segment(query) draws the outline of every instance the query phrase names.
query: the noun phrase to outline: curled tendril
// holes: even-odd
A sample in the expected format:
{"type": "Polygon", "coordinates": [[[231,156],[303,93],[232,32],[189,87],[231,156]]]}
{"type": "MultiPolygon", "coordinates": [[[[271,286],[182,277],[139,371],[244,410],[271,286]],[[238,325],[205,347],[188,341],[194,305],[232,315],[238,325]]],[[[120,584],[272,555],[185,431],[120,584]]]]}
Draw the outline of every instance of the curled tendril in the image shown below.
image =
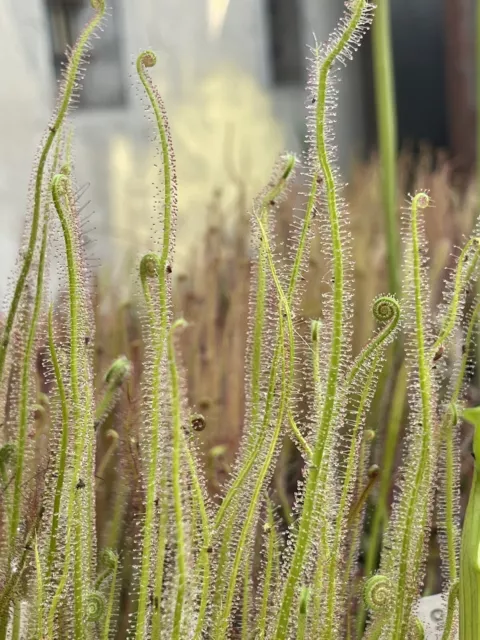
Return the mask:
{"type": "Polygon", "coordinates": [[[374,464],[372,465],[371,465],[367,472],[367,477],[372,480],[375,479],[379,476],[380,472],[380,468],[378,465],[374,464]]]}
{"type": "Polygon", "coordinates": [[[58,173],[52,178],[51,187],[53,194],[54,198],[58,198],[66,193],[67,186],[68,182],[68,176],[62,173],[58,173]]]}
{"type": "Polygon", "coordinates": [[[87,619],[90,622],[98,622],[101,618],[104,613],[106,604],[104,596],[100,592],[95,591],[90,593],[87,597],[86,601],[87,619]]]}
{"type": "Polygon", "coordinates": [[[372,312],[376,320],[380,322],[389,322],[393,320],[398,321],[400,314],[400,306],[397,300],[392,296],[381,296],[374,301],[372,309],[372,312]]]}
{"type": "Polygon", "coordinates": [[[268,208],[277,204],[277,197],[282,195],[285,191],[289,181],[293,174],[297,160],[294,154],[288,154],[282,157],[276,170],[274,173],[274,177],[272,183],[264,195],[262,205],[262,215],[259,217],[263,218],[268,211],[268,208]],[[277,173],[281,166],[281,171],[280,175],[277,173]]]}
{"type": "Polygon", "coordinates": [[[400,305],[396,298],[390,295],[385,295],[377,298],[374,302],[372,308],[372,312],[376,320],[385,325],[371,340],[357,357],[348,374],[346,383],[347,389],[352,384],[361,368],[376,351],[381,346],[386,344],[391,339],[399,323],[401,312],[400,305]]]}
{"type": "Polygon", "coordinates": [[[121,387],[124,381],[129,374],[131,370],[131,364],[126,356],[119,356],[112,364],[105,375],[104,379],[107,384],[112,387],[117,388],[121,387]]]}
{"type": "Polygon", "coordinates": [[[116,552],[110,548],[105,548],[101,554],[101,562],[104,567],[113,571],[117,565],[118,561],[118,556],[116,552]]]}
{"type": "Polygon", "coordinates": [[[382,611],[386,606],[393,594],[392,582],[385,576],[378,574],[373,576],[366,582],[364,590],[364,597],[367,607],[374,611],[382,611]]]}
{"type": "Polygon", "coordinates": [[[414,196],[412,201],[412,205],[415,206],[420,209],[424,209],[429,207],[431,202],[430,198],[428,194],[424,192],[419,192],[414,196]]]}
{"type": "Polygon", "coordinates": [[[140,71],[141,66],[148,68],[155,66],[157,61],[157,57],[155,53],[150,50],[146,50],[139,55],[137,59],[137,67],[140,71]]]}
{"type": "Polygon", "coordinates": [[[159,274],[159,270],[160,264],[160,260],[157,254],[153,253],[146,253],[142,258],[140,264],[140,274],[142,281],[149,277],[153,277],[159,274]]]}
{"type": "Polygon", "coordinates": [[[458,415],[458,408],[456,403],[452,402],[449,405],[448,410],[450,414],[452,422],[452,423],[455,427],[458,423],[459,418],[458,415]]]}

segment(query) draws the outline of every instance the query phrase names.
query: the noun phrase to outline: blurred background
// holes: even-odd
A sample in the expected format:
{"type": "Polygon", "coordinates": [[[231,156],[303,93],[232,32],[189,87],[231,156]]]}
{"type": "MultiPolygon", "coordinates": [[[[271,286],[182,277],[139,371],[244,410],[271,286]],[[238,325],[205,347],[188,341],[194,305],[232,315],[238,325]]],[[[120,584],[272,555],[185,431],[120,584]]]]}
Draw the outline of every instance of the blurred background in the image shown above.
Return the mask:
{"type": "MultiPolygon", "coordinates": [[[[95,43],[77,111],[73,115],[76,132],[76,168],[79,185],[89,185],[85,195],[96,245],[92,252],[116,269],[132,247],[137,253],[148,240],[152,195],[157,173],[151,162],[150,128],[139,99],[133,62],[140,49],[152,47],[160,60],[153,74],[164,96],[171,121],[179,171],[180,238],[177,262],[181,263],[202,230],[212,193],[216,192],[225,211],[231,210],[240,177],[248,201],[265,182],[280,150],[301,150],[304,144],[306,57],[315,33],[319,43],[326,40],[343,9],[343,0],[114,0],[102,39],[95,43]]],[[[54,103],[66,47],[73,44],[90,11],[89,0],[2,0],[0,11],[0,53],[2,81],[0,85],[0,207],[1,239],[0,295],[4,293],[7,275],[14,261],[27,204],[29,168],[54,103]]],[[[429,143],[434,149],[446,149],[455,171],[469,172],[475,158],[474,0],[391,0],[391,19],[399,145],[429,143]]],[[[355,163],[369,158],[376,145],[376,120],[372,77],[371,38],[369,34],[358,55],[341,75],[336,137],[343,176],[350,180],[355,163]]]]}

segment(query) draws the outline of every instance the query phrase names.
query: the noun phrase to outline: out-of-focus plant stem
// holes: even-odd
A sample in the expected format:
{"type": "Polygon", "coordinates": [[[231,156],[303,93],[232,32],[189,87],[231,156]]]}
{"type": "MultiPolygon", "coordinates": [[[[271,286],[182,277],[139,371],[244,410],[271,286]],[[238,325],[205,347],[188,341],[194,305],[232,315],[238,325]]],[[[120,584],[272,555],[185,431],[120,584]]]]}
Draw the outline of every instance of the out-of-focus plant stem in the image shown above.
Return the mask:
{"type": "Polygon", "coordinates": [[[400,291],[399,276],[399,238],[397,208],[397,125],[391,37],[389,0],[378,0],[372,29],[373,59],[378,145],[380,159],[387,251],[389,287],[389,293],[398,295],[400,291]]]}
{"type": "MultiPolygon", "coordinates": [[[[476,16],[475,17],[476,22],[475,35],[475,66],[476,88],[476,166],[477,196],[480,203],[480,1],[477,1],[475,5],[476,16]]],[[[480,342],[477,338],[477,348],[476,359],[477,363],[476,374],[476,380],[477,386],[480,386],[480,342]]],[[[480,280],[477,283],[477,295],[480,294],[480,280]]]]}

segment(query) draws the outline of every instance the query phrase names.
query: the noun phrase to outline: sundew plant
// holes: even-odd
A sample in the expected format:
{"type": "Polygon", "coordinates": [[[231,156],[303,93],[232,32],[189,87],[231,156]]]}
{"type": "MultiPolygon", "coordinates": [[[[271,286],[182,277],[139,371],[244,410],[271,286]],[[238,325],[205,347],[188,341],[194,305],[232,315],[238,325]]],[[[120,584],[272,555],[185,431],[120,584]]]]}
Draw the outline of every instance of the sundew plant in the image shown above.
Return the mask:
{"type": "MultiPolygon", "coordinates": [[[[333,128],[337,97],[336,76],[354,53],[374,14],[367,0],[352,0],[329,42],[313,50],[308,95],[308,152],[302,160],[288,154],[280,159],[269,184],[255,202],[251,216],[254,260],[246,386],[248,400],[241,446],[228,481],[217,497],[208,495],[196,438],[206,425],[204,416],[188,408],[176,343],[179,332],[189,330],[185,320],[173,316],[171,300],[176,212],[176,179],[174,155],[165,108],[148,72],[157,62],[152,50],[141,53],[137,61],[138,77],[157,138],[162,187],[156,204],[155,250],[138,259],[137,274],[145,343],[138,448],[138,484],[129,488],[129,472],[119,484],[118,495],[130,494],[139,506],[128,553],[118,543],[123,509],[114,510],[108,536],[98,536],[94,512],[100,478],[124,434],[108,429],[109,446],[99,461],[98,437],[131,372],[131,363],[121,353],[105,374],[100,398],[94,388],[93,357],[94,322],[90,276],[86,261],[67,116],[75,103],[92,38],[100,29],[106,10],[103,0],[92,0],[93,15],[69,56],[56,110],[43,138],[33,174],[25,239],[5,309],[0,346],[1,420],[0,639],[119,638],[123,608],[129,607],[125,633],[129,639],[249,639],[424,638],[425,631],[417,615],[435,503],[441,538],[446,616],[443,638],[480,639],[480,498],[477,465],[462,535],[460,530],[458,421],[480,422],[478,410],[463,408],[464,379],[468,378],[480,304],[467,305],[467,295],[479,273],[480,239],[473,235],[458,252],[441,305],[435,310],[428,285],[428,248],[424,235],[424,218],[436,215],[428,193],[413,193],[403,213],[404,266],[401,300],[387,294],[371,301],[377,328],[359,355],[352,357],[352,267],[347,207],[335,163],[333,128]],[[367,504],[381,469],[368,461],[376,432],[367,426],[369,410],[388,351],[394,345],[405,352],[408,375],[408,424],[390,521],[384,535],[378,570],[358,584],[358,557],[367,504]],[[318,234],[330,268],[322,318],[313,320],[308,340],[299,335],[296,324],[311,241],[318,234]],[[286,435],[296,444],[305,461],[303,480],[297,490],[291,523],[287,529],[279,519],[270,484],[286,435]],[[275,211],[297,173],[306,185],[304,205],[291,228],[289,257],[279,253],[274,230],[275,211]],[[64,295],[55,307],[49,303],[48,276],[53,259],[63,278],[64,295]],[[35,365],[39,348],[46,352],[46,384],[40,384],[35,365]],[[299,400],[307,403],[308,416],[298,414],[299,400]],[[307,390],[299,385],[299,374],[309,381],[307,390]]],[[[474,432],[475,465],[480,464],[480,431],[474,432]]]]}

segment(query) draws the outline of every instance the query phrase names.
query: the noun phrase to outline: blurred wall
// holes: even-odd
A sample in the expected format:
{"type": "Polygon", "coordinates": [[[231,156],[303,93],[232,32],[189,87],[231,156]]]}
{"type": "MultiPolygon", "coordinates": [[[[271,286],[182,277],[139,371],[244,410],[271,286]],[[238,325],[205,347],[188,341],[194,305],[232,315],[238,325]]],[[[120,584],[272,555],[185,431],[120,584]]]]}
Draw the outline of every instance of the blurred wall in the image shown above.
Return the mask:
{"type": "MultiPolygon", "coordinates": [[[[224,208],[228,211],[233,197],[228,180],[232,181],[232,170],[244,180],[248,201],[267,178],[275,158],[285,147],[302,150],[304,135],[304,79],[279,85],[273,78],[271,52],[271,7],[266,0],[231,0],[220,29],[212,30],[210,10],[216,0],[114,0],[114,19],[106,23],[104,37],[94,50],[84,83],[86,97],[73,115],[76,131],[75,153],[77,182],[90,185],[82,201],[91,217],[96,246],[94,252],[102,261],[121,258],[129,247],[148,241],[147,226],[158,177],[150,159],[152,128],[145,116],[132,62],[140,51],[148,46],[157,52],[159,61],[152,73],[164,96],[172,123],[174,143],[179,150],[180,204],[180,239],[183,227],[196,239],[214,188],[225,193],[224,208]]],[[[28,206],[27,188],[32,162],[55,99],[57,58],[52,40],[52,0],[3,0],[0,10],[0,53],[2,80],[0,84],[0,209],[2,265],[0,272],[0,293],[3,297],[7,275],[11,268],[28,206]]],[[[339,111],[337,116],[339,157],[346,174],[353,158],[364,152],[364,109],[361,54],[341,74],[339,111]]],[[[321,42],[335,26],[343,5],[335,0],[297,0],[300,43],[313,43],[313,31],[321,42]]],[[[87,5],[79,14],[83,23],[90,13],[87,5]]],[[[300,56],[308,55],[307,46],[302,46],[300,56]]]]}
{"type": "MultiPolygon", "coordinates": [[[[392,40],[394,59],[399,138],[401,142],[428,142],[435,147],[446,147],[448,143],[448,135],[446,101],[446,47],[445,36],[446,30],[445,3],[438,0],[391,0],[392,40]]],[[[453,4],[458,5],[465,0],[453,0],[453,4]]]]}
{"type": "Polygon", "coordinates": [[[477,73],[475,67],[475,36],[476,14],[478,3],[473,0],[446,0],[446,10],[447,82],[448,94],[447,98],[450,133],[450,144],[458,166],[464,170],[471,171],[475,168],[476,150],[476,130],[477,122],[476,91],[477,73]]]}

